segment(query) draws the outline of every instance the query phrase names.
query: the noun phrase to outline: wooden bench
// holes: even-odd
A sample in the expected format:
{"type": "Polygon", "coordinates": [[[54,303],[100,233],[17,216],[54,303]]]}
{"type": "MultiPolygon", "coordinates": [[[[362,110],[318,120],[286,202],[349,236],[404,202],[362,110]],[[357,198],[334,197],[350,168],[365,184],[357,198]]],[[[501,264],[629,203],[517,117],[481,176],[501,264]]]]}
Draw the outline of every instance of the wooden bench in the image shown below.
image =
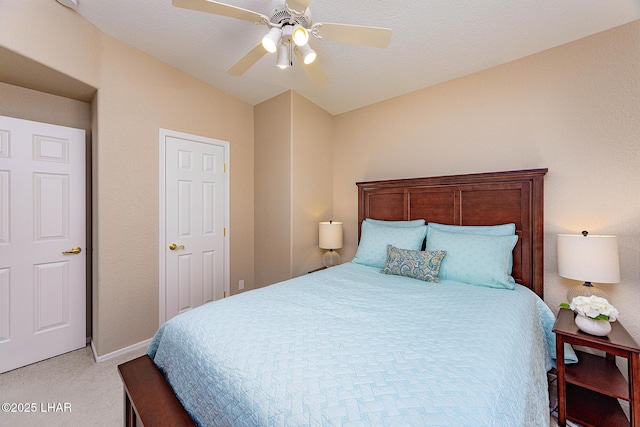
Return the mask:
{"type": "Polygon", "coordinates": [[[195,426],[195,424],[181,404],[159,370],[148,355],[144,355],[118,366],[118,370],[124,385],[125,415],[125,427],[135,427],[139,420],[145,427],[168,426],[195,426]]]}

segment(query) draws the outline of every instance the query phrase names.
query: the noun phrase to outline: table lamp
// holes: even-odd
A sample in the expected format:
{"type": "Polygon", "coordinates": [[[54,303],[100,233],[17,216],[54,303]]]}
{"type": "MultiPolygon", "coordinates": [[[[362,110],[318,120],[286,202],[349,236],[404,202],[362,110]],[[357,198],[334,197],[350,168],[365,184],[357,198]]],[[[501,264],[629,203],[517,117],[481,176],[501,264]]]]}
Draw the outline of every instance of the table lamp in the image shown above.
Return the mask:
{"type": "Polygon", "coordinates": [[[583,281],[583,284],[570,288],[567,293],[567,297],[570,302],[574,297],[595,295],[607,299],[607,293],[593,286],[591,282],[604,283],[618,283],[620,279],[617,236],[595,235],[589,235],[587,231],[583,231],[581,235],[557,234],[557,248],[558,272],[561,277],[583,281]]]}
{"type": "Polygon", "coordinates": [[[323,256],[323,263],[326,267],[330,267],[339,264],[340,260],[340,255],[334,250],[341,248],[343,243],[343,231],[341,222],[336,222],[331,221],[327,222],[320,222],[319,227],[319,247],[323,249],[329,249],[323,256]]]}

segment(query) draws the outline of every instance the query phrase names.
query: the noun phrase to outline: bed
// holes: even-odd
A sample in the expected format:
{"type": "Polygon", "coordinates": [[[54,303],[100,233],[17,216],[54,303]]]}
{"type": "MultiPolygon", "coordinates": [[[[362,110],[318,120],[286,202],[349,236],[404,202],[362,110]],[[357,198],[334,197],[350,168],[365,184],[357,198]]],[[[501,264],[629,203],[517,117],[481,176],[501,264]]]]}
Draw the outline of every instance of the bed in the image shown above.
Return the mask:
{"type": "Polygon", "coordinates": [[[546,426],[549,419],[546,371],[551,367],[555,342],[551,329],[555,318],[543,301],[543,181],[546,169],[379,181],[358,183],[359,248],[352,262],[217,301],[182,314],[159,327],[146,355],[118,367],[125,386],[125,419],[128,426],[141,420],[146,425],[316,426],[323,425],[546,426]],[[407,270],[404,256],[422,256],[429,254],[430,268],[439,263],[440,284],[425,280],[423,270],[407,270]],[[508,253],[508,258],[491,256],[479,266],[463,257],[469,250],[508,253]],[[419,247],[403,250],[404,235],[413,240],[420,225],[409,224],[416,220],[428,223],[419,247]],[[380,230],[393,233],[389,240],[400,245],[386,247],[384,261],[379,261],[380,230]],[[396,271],[389,260],[399,256],[405,264],[396,271]],[[509,271],[508,277],[492,276],[496,268],[509,271]],[[506,225],[513,227],[507,234],[491,235],[506,225]],[[485,267],[495,258],[502,259],[497,267],[485,267]],[[232,319],[243,319],[236,327],[232,319]]]}

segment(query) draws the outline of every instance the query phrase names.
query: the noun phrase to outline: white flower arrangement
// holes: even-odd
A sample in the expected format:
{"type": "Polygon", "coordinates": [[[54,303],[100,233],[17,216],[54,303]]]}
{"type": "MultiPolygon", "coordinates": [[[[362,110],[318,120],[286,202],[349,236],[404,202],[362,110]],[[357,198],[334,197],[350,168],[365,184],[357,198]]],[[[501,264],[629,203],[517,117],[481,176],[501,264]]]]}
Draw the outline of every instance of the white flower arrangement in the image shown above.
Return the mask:
{"type": "Polygon", "coordinates": [[[570,304],[565,303],[561,303],[559,307],[570,309],[578,314],[597,320],[605,320],[611,322],[615,322],[619,314],[616,308],[612,305],[604,298],[593,295],[587,297],[583,296],[578,296],[573,298],[570,304]]]}

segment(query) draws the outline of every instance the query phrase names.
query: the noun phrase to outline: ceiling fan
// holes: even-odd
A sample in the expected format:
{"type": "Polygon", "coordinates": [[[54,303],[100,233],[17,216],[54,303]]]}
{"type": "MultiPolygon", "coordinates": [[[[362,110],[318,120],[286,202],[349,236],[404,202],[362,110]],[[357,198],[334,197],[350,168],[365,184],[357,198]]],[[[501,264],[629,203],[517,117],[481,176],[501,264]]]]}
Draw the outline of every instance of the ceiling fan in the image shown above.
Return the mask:
{"type": "Polygon", "coordinates": [[[281,68],[293,66],[292,57],[294,53],[304,65],[304,69],[311,82],[317,87],[325,86],[330,82],[316,59],[316,53],[308,44],[309,34],[317,38],[381,48],[385,48],[390,42],[392,31],[387,28],[331,23],[312,23],[311,14],[309,7],[310,0],[275,0],[270,3],[270,16],[242,8],[210,0],[172,0],[173,6],[229,17],[267,26],[268,30],[262,41],[230,67],[226,73],[237,76],[242,75],[268,52],[277,53],[276,65],[281,68]]]}

